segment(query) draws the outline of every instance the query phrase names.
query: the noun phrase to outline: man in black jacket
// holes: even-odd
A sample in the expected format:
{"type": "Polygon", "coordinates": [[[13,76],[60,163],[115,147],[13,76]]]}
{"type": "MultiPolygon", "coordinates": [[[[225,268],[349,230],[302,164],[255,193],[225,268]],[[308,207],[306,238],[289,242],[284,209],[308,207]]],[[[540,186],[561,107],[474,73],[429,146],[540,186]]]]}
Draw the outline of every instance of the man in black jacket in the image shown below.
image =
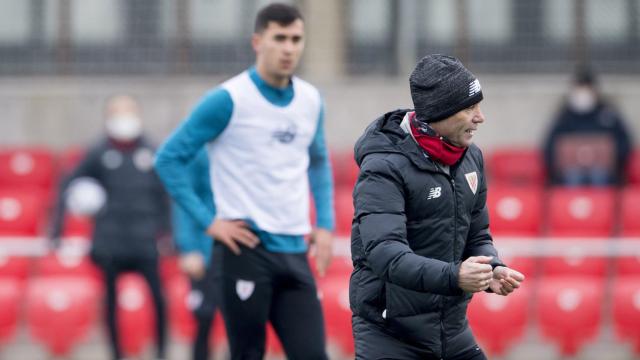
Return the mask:
{"type": "Polygon", "coordinates": [[[105,320],[108,326],[112,355],[112,359],[120,359],[124,356],[120,345],[116,315],[117,311],[116,290],[117,278],[124,272],[132,271],[140,273],[149,285],[155,306],[156,326],[157,358],[162,359],[166,356],[166,328],[165,303],[160,281],[156,240],[169,232],[169,202],[163,187],[153,169],[154,149],[143,136],[139,105],[131,96],[117,95],[107,101],[105,112],[105,129],[107,136],[88,150],[87,155],[62,183],[52,221],[51,239],[58,245],[59,239],[63,232],[67,190],[74,179],[89,177],[94,179],[105,189],[107,203],[93,216],[95,224],[90,254],[93,261],[103,272],[106,289],[105,320]]]}
{"type": "Polygon", "coordinates": [[[415,111],[398,110],[385,114],[370,125],[355,146],[356,160],[360,167],[360,175],[354,191],[355,215],[352,230],[352,256],[354,268],[350,284],[350,297],[357,359],[485,359],[472,334],[466,318],[466,308],[474,292],[489,291],[505,296],[519,287],[524,278],[520,273],[505,266],[499,259],[492,242],[486,205],[486,185],[481,151],[472,143],[473,134],[485,119],[478,106],[483,97],[479,81],[456,58],[440,55],[428,55],[420,61],[410,77],[410,85],[415,111]]]}
{"type": "Polygon", "coordinates": [[[553,121],[544,144],[544,158],[550,184],[572,186],[607,186],[624,184],[624,174],[632,148],[632,142],[624,120],[616,108],[601,94],[595,74],[587,68],[581,68],[576,74],[571,91],[553,121]]]}

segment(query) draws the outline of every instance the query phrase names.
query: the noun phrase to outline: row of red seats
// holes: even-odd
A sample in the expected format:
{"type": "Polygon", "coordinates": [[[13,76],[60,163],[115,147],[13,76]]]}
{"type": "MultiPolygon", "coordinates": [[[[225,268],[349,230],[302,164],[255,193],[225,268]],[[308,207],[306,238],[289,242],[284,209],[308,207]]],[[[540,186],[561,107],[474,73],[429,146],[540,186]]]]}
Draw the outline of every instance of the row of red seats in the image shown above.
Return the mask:
{"type": "MultiPolygon", "coordinates": [[[[614,233],[620,224],[623,234],[640,234],[640,224],[632,218],[640,206],[640,188],[630,186],[620,195],[621,223],[617,223],[616,213],[618,201],[617,193],[612,189],[574,189],[554,188],[547,192],[541,185],[542,174],[537,151],[512,149],[508,151],[496,151],[489,157],[490,171],[495,179],[511,180],[513,184],[523,179],[529,179],[528,183],[533,185],[523,187],[510,185],[503,181],[492,181],[489,191],[489,208],[492,212],[492,230],[497,233],[509,232],[515,235],[533,236],[544,234],[545,226],[548,222],[550,235],[562,236],[567,233],[572,236],[608,236],[614,233]],[[547,203],[549,207],[549,222],[543,221],[547,203]]],[[[16,149],[0,151],[0,235],[34,236],[40,233],[45,224],[47,207],[55,184],[58,164],[53,153],[44,149],[16,149]]],[[[332,158],[337,187],[335,199],[336,205],[337,229],[340,234],[349,234],[353,212],[352,187],[358,173],[352,153],[335,153],[332,158]]],[[[68,236],[79,235],[87,236],[90,232],[90,223],[85,219],[71,218],[64,233],[68,236]]],[[[66,160],[59,162],[68,166],[79,158],[81,151],[75,150],[65,153],[66,160]]],[[[637,179],[640,184],[640,154],[631,168],[639,170],[637,175],[630,171],[630,179],[637,179]]]]}
{"type": "Polygon", "coordinates": [[[640,277],[620,277],[615,279],[609,291],[604,281],[586,276],[571,277],[561,276],[542,278],[536,286],[525,286],[506,298],[486,293],[480,293],[475,295],[469,306],[469,318],[470,324],[481,344],[492,354],[503,354],[513,345],[522,340],[527,326],[535,319],[542,337],[557,346],[560,353],[565,356],[573,356],[584,346],[595,339],[609,314],[618,340],[622,342],[629,342],[633,344],[636,355],[640,355],[640,283],[640,277]],[[611,307],[603,306],[606,298],[611,298],[611,307]]]}
{"type": "MultiPolygon", "coordinates": [[[[0,149],[0,187],[31,186],[37,186],[49,191],[56,183],[59,174],[68,170],[82,157],[83,150],[79,148],[72,148],[60,153],[55,152],[43,147],[20,147],[0,149]]],[[[546,177],[540,149],[514,147],[498,149],[487,153],[486,160],[488,173],[494,183],[518,183],[536,185],[543,185],[546,177]]],[[[331,160],[337,187],[352,188],[357,178],[358,170],[352,151],[348,150],[331,152],[331,160]]],[[[627,172],[627,181],[632,184],[640,184],[640,149],[636,149],[632,155],[627,172]]]]}
{"type": "MultiPolygon", "coordinates": [[[[18,325],[23,316],[32,339],[43,346],[54,356],[68,355],[75,346],[86,339],[91,329],[98,325],[102,292],[101,284],[89,276],[62,276],[42,276],[31,279],[25,283],[15,279],[0,277],[0,344],[7,343],[13,339],[18,325]]],[[[151,298],[146,283],[138,274],[126,274],[118,279],[117,289],[118,322],[123,350],[129,357],[139,355],[154,341],[154,316],[151,298]]],[[[191,311],[190,284],[184,276],[173,276],[165,285],[171,334],[178,340],[185,342],[194,340],[196,329],[196,324],[191,311]]],[[[222,317],[218,313],[214,320],[210,342],[216,347],[225,346],[226,338],[222,317]]],[[[270,324],[267,333],[267,349],[271,355],[283,355],[283,348],[270,324]]],[[[347,351],[353,352],[352,340],[347,351]]]]}
{"type": "MultiPolygon", "coordinates": [[[[494,235],[520,236],[531,237],[544,235],[561,237],[566,236],[606,237],[615,235],[628,236],[640,236],[640,224],[637,220],[637,215],[640,211],[640,186],[628,186],[620,191],[613,188],[577,188],[555,187],[548,189],[538,186],[523,186],[493,185],[488,188],[488,204],[491,230],[494,235]]],[[[342,235],[348,235],[351,230],[351,222],[354,213],[351,189],[337,188],[335,198],[337,232],[342,235]]]]}
{"type": "MultiPolygon", "coordinates": [[[[613,324],[620,339],[632,341],[640,355],[640,278],[640,274],[614,277],[610,291],[603,278],[587,276],[545,276],[537,280],[529,279],[525,286],[507,298],[483,293],[475,295],[470,307],[469,316],[472,327],[481,342],[491,353],[500,354],[522,339],[524,331],[531,323],[531,318],[535,318],[543,336],[557,344],[564,355],[575,354],[582,346],[595,337],[602,324],[603,313],[613,314],[613,324]],[[612,309],[603,309],[602,304],[611,295],[612,309]]],[[[55,258],[47,257],[42,262],[38,275],[25,282],[18,278],[0,277],[0,342],[10,340],[23,309],[31,335],[56,355],[64,354],[85,337],[87,332],[97,321],[98,303],[102,289],[90,264],[84,262],[85,271],[71,272],[54,263],[55,258]]],[[[337,258],[326,277],[318,279],[318,288],[324,310],[329,343],[336,346],[345,354],[353,353],[348,292],[348,279],[352,268],[347,258],[337,258]]],[[[129,354],[138,354],[153,338],[153,317],[148,291],[142,279],[135,275],[128,275],[119,280],[120,326],[124,328],[123,345],[129,354]]],[[[165,290],[168,298],[171,326],[174,335],[181,339],[190,339],[194,336],[195,326],[189,310],[188,281],[176,271],[174,258],[164,265],[165,290]]],[[[224,344],[224,331],[219,318],[215,326],[213,343],[224,344]]],[[[282,349],[270,329],[269,342],[272,353],[281,353],[282,349]]]]}
{"type": "Polygon", "coordinates": [[[636,219],[640,206],[640,186],[628,186],[620,191],[614,188],[574,188],[556,187],[546,190],[541,187],[491,186],[488,190],[488,204],[490,215],[492,232],[497,235],[524,236],[569,236],[606,237],[614,235],[629,236],[638,236],[640,232],[640,224],[636,219]]]}
{"type": "MultiPolygon", "coordinates": [[[[541,150],[533,148],[516,147],[494,149],[485,154],[485,159],[487,174],[493,184],[511,184],[544,186],[546,179],[546,173],[541,150]]],[[[353,188],[358,175],[358,170],[352,151],[332,152],[332,163],[337,187],[353,188]]],[[[626,173],[628,184],[640,185],[640,149],[636,149],[631,156],[626,173]]]]}

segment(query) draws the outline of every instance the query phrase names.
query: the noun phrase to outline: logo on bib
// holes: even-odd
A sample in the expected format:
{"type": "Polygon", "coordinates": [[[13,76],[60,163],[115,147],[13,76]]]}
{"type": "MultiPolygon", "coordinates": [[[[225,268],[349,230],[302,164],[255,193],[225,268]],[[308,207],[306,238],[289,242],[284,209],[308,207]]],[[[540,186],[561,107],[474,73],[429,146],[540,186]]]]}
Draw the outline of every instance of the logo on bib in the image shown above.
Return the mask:
{"type": "Polygon", "coordinates": [[[279,142],[283,144],[288,144],[294,141],[296,137],[297,133],[297,127],[295,123],[290,123],[285,127],[275,131],[272,134],[272,138],[279,142]]]}
{"type": "Polygon", "coordinates": [[[249,297],[250,298],[254,291],[255,287],[255,282],[251,281],[243,280],[237,280],[236,285],[236,292],[239,297],[242,301],[246,301],[249,297]]]}
{"type": "Polygon", "coordinates": [[[470,188],[474,194],[475,195],[477,191],[478,181],[477,173],[474,171],[475,172],[467,173],[466,172],[465,177],[470,188]]]}

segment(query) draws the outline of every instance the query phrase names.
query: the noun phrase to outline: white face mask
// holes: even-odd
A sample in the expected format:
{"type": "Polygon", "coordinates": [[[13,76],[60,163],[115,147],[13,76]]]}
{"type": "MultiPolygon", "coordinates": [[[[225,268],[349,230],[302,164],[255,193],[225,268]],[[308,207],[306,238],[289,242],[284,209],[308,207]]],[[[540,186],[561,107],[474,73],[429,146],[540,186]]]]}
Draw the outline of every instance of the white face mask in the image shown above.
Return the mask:
{"type": "Polygon", "coordinates": [[[142,122],[139,117],[134,114],[120,114],[112,117],[108,118],[105,124],[106,131],[109,137],[117,141],[126,142],[130,142],[138,138],[142,132],[142,122]]]}
{"type": "Polygon", "coordinates": [[[578,88],[573,90],[570,94],[568,99],[570,108],[578,113],[586,113],[591,111],[595,108],[597,100],[595,93],[591,90],[587,88],[578,88]]]}

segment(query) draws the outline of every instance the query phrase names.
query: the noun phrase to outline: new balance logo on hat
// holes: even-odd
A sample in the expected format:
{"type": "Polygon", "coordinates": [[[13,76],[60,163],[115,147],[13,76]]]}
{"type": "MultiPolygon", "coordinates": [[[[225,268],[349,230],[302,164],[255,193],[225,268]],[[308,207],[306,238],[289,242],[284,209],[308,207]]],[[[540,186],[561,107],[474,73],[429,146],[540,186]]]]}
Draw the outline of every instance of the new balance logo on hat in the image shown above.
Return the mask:
{"type": "Polygon", "coordinates": [[[431,188],[428,195],[427,200],[438,198],[441,196],[441,187],[433,187],[435,188],[431,188]]]}
{"type": "Polygon", "coordinates": [[[469,86],[469,97],[473,96],[482,90],[481,87],[480,83],[478,79],[476,79],[470,83],[469,86]]]}

